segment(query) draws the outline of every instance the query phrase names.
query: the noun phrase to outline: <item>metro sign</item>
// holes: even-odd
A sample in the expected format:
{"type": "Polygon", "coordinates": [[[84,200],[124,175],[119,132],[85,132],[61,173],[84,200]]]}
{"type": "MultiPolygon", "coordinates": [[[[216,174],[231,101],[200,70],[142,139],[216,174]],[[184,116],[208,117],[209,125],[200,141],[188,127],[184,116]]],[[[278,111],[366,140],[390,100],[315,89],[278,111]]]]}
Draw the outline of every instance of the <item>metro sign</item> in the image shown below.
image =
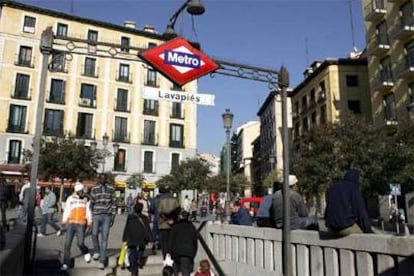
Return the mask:
{"type": "Polygon", "coordinates": [[[147,62],[159,71],[166,77],[175,83],[181,86],[191,81],[207,74],[217,69],[220,66],[217,64],[200,51],[193,47],[188,41],[181,37],[178,37],[163,44],[145,51],[139,54],[139,57],[147,62]]]}

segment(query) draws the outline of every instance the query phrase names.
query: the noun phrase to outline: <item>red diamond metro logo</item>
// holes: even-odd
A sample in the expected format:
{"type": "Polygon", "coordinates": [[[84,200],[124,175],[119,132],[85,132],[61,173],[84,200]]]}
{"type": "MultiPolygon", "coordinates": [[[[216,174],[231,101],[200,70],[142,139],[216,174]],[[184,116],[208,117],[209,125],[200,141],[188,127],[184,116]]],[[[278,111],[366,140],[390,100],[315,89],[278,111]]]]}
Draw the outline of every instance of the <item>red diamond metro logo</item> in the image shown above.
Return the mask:
{"type": "Polygon", "coordinates": [[[178,37],[163,44],[145,51],[139,54],[139,57],[147,62],[159,71],[166,77],[175,83],[181,86],[191,81],[216,70],[220,66],[212,60],[206,55],[192,46],[187,40],[181,37],[178,37]]]}

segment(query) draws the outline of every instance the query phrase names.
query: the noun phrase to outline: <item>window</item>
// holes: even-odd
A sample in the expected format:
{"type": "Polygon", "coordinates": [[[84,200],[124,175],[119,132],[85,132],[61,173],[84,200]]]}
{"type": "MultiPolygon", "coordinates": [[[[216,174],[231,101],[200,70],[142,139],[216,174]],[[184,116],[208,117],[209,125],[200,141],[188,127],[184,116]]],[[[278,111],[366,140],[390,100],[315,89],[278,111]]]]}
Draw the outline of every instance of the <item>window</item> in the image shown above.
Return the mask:
{"type": "Polygon", "coordinates": [[[127,118],[119,117],[115,117],[115,134],[113,140],[116,142],[122,142],[127,143],[128,141],[128,135],[127,131],[128,129],[127,122],[128,124],[127,118]]]}
{"type": "Polygon", "coordinates": [[[414,40],[405,45],[406,59],[406,64],[407,68],[414,67],[414,40]]]}
{"type": "Polygon", "coordinates": [[[298,121],[296,124],[295,122],[294,133],[294,137],[297,138],[298,138],[300,133],[299,132],[300,124],[298,121]]]}
{"type": "Polygon", "coordinates": [[[144,154],[144,173],[153,173],[153,152],[151,151],[145,151],[144,154]]]}
{"type": "Polygon", "coordinates": [[[52,79],[51,82],[50,92],[49,97],[49,102],[51,103],[64,104],[65,102],[65,81],[56,79],[52,79]]]}
{"type": "Polygon", "coordinates": [[[380,73],[380,81],[383,82],[393,82],[392,65],[390,56],[388,56],[380,60],[380,67],[379,65],[380,73]]]}
{"type": "Polygon", "coordinates": [[[295,102],[294,104],[294,108],[293,112],[296,114],[294,114],[296,117],[299,113],[299,102],[295,102]]]}
{"type": "Polygon", "coordinates": [[[358,87],[359,85],[358,75],[346,75],[346,83],[347,87],[358,87]]]}
{"type": "Polygon", "coordinates": [[[80,105],[90,107],[94,107],[94,103],[96,99],[96,87],[95,85],[87,84],[82,84],[81,86],[80,105]]]}
{"type": "Polygon", "coordinates": [[[116,111],[121,111],[128,112],[128,90],[119,88],[117,91],[116,106],[116,111]]]}
{"type": "Polygon", "coordinates": [[[155,137],[155,129],[156,123],[155,121],[145,120],[144,119],[144,123],[143,144],[150,145],[154,145],[156,144],[155,137]]]}
{"type": "Polygon", "coordinates": [[[128,53],[129,52],[130,42],[130,38],[126,37],[121,37],[121,51],[124,52],[128,53]]]}
{"type": "Polygon", "coordinates": [[[85,60],[84,70],[84,74],[85,76],[98,77],[97,73],[96,72],[96,60],[97,59],[93,58],[86,57],[85,60]]]}
{"type": "Polygon", "coordinates": [[[25,106],[11,104],[9,108],[9,113],[8,126],[7,131],[10,132],[19,133],[23,133],[25,132],[26,118],[26,113],[27,107],[25,106]]]}
{"type": "Polygon", "coordinates": [[[64,114],[62,110],[46,109],[45,110],[45,116],[43,133],[46,135],[57,136],[61,136],[63,133],[63,118],[64,114]]]}
{"type": "Polygon", "coordinates": [[[313,107],[316,102],[315,99],[315,89],[312,89],[310,93],[310,106],[311,106],[313,107]]]}
{"type": "Polygon", "coordinates": [[[396,113],[395,98],[393,93],[387,95],[385,95],[383,99],[385,120],[388,121],[395,121],[396,119],[396,113]]]}
{"type": "Polygon", "coordinates": [[[307,97],[306,95],[302,97],[302,112],[305,112],[307,108],[307,97]]]}
{"type": "Polygon", "coordinates": [[[16,76],[15,88],[14,95],[12,95],[16,98],[21,99],[29,99],[29,84],[30,76],[28,75],[18,73],[16,76]]]}
{"type": "Polygon", "coordinates": [[[50,65],[49,69],[54,72],[65,72],[66,74],[66,66],[65,55],[62,55],[62,53],[57,52],[52,54],[52,61],[50,65]]]}
{"type": "Polygon", "coordinates": [[[414,5],[412,1],[410,1],[401,6],[400,10],[400,14],[401,18],[402,26],[409,26],[414,27],[414,15],[413,17],[414,11],[414,5]]]}
{"type": "Polygon", "coordinates": [[[305,132],[309,130],[308,119],[307,117],[306,117],[302,119],[302,131],[305,132]]]}
{"type": "Polygon", "coordinates": [[[316,124],[316,118],[317,116],[316,112],[313,112],[311,115],[311,124],[314,125],[316,124]]]}
{"type": "Polygon", "coordinates": [[[158,116],[158,101],[156,100],[151,100],[145,99],[144,101],[144,105],[143,114],[147,115],[151,115],[158,116]]]}
{"type": "Polygon", "coordinates": [[[387,31],[388,29],[386,21],[383,21],[377,25],[376,32],[377,39],[378,45],[389,45],[388,36],[387,31]]]}
{"type": "Polygon", "coordinates": [[[97,42],[98,40],[98,32],[93,30],[88,30],[87,38],[88,42],[97,42]]]}
{"type": "Polygon", "coordinates": [[[16,63],[16,65],[24,66],[29,67],[33,67],[31,60],[32,60],[32,47],[25,46],[21,46],[19,52],[18,60],[16,63]]]}
{"type": "Polygon", "coordinates": [[[56,34],[57,36],[61,36],[66,37],[68,32],[68,26],[67,24],[59,23],[57,25],[57,30],[56,34]]]}
{"type": "Polygon", "coordinates": [[[324,106],[321,106],[320,111],[320,124],[325,124],[327,120],[327,116],[326,105],[322,105],[324,106]]]}
{"type": "Polygon", "coordinates": [[[175,83],[173,83],[172,90],[180,91],[184,91],[185,90],[181,87],[183,86],[180,86],[175,83]]]}
{"type": "Polygon", "coordinates": [[[148,49],[149,49],[153,48],[157,46],[157,44],[153,42],[149,42],[148,45],[148,49]]]}
{"type": "Polygon", "coordinates": [[[120,64],[119,67],[118,81],[129,82],[129,76],[130,66],[127,64],[120,64]]]}
{"type": "Polygon", "coordinates": [[[88,139],[92,139],[92,132],[93,114],[85,113],[80,113],[82,112],[78,113],[77,128],[76,137],[79,138],[88,139]]]}
{"type": "Polygon", "coordinates": [[[19,164],[21,155],[22,143],[20,140],[10,140],[9,142],[9,146],[8,159],[7,163],[12,164],[19,164]]]}
{"type": "Polygon", "coordinates": [[[348,103],[348,109],[354,113],[356,114],[360,114],[361,112],[361,108],[360,101],[358,100],[349,100],[348,103]]]}
{"type": "Polygon", "coordinates": [[[148,68],[147,73],[147,80],[146,84],[147,86],[158,87],[157,84],[157,75],[156,71],[152,68],[148,68]]]}
{"type": "Polygon", "coordinates": [[[179,166],[180,158],[180,154],[178,153],[172,153],[171,156],[171,170],[173,170],[173,169],[178,167],[179,166]]]}
{"type": "Polygon", "coordinates": [[[183,136],[184,132],[184,128],[183,125],[175,124],[170,124],[170,147],[177,147],[182,148],[184,147],[183,136]]]}
{"type": "Polygon", "coordinates": [[[178,102],[172,102],[171,113],[171,117],[173,118],[182,119],[184,118],[183,113],[182,103],[178,102]]]}
{"type": "Polygon", "coordinates": [[[29,16],[25,16],[24,19],[23,32],[30,33],[35,33],[36,18],[29,16]]]}
{"type": "Polygon", "coordinates": [[[124,149],[118,149],[118,150],[115,155],[114,162],[114,170],[117,171],[125,171],[126,163],[126,150],[124,149]]]}

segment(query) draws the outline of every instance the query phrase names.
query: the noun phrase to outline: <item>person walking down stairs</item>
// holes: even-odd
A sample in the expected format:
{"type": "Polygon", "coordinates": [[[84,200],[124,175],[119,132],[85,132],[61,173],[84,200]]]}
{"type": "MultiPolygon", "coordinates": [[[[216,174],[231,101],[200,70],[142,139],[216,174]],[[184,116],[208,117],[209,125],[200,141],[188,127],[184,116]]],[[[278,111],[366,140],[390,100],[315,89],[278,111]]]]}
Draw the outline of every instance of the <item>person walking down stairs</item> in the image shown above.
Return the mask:
{"type": "Polygon", "coordinates": [[[91,227],[92,223],[92,215],[90,210],[89,203],[84,195],[84,185],[78,182],[74,188],[74,193],[66,199],[66,204],[64,212],[62,218],[62,227],[67,226],[65,237],[64,252],[63,264],[60,270],[67,270],[71,263],[70,254],[72,242],[75,234],[77,235],[77,245],[84,256],[85,261],[89,263],[91,260],[91,254],[89,253],[89,249],[84,243],[86,227],[87,228],[91,227]]]}

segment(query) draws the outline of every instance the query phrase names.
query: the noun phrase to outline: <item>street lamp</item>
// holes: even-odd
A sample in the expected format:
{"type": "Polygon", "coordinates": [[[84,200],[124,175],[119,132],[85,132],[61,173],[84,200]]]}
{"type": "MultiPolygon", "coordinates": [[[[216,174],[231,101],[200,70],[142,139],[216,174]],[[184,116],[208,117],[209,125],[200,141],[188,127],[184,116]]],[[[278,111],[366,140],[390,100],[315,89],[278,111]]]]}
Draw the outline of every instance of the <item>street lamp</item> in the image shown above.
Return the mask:
{"type": "Polygon", "coordinates": [[[230,196],[230,174],[231,158],[230,151],[231,153],[230,142],[230,131],[232,127],[232,123],[234,115],[230,112],[230,109],[226,109],[222,116],[223,121],[223,125],[226,130],[227,145],[227,149],[226,154],[227,154],[226,161],[226,202],[225,206],[226,208],[226,218],[228,222],[230,219],[230,212],[229,208],[230,196]]]}
{"type": "Polygon", "coordinates": [[[54,35],[52,27],[48,27],[41,33],[40,47],[40,51],[42,55],[42,63],[38,93],[36,114],[35,129],[33,140],[33,152],[31,165],[30,184],[30,193],[28,206],[27,223],[25,238],[24,266],[25,274],[30,272],[32,264],[30,259],[32,248],[32,239],[34,220],[35,199],[36,195],[36,189],[38,174],[38,170],[40,151],[40,144],[42,128],[42,122],[45,98],[45,93],[47,72],[50,54],[52,53],[54,35]]]}
{"type": "Polygon", "coordinates": [[[203,5],[200,0],[186,0],[178,10],[173,14],[169,20],[169,22],[163,35],[165,38],[170,39],[177,37],[177,35],[174,29],[176,21],[178,17],[181,13],[187,6],[187,12],[191,14],[192,15],[200,15],[204,13],[205,9],[203,5]]]}

